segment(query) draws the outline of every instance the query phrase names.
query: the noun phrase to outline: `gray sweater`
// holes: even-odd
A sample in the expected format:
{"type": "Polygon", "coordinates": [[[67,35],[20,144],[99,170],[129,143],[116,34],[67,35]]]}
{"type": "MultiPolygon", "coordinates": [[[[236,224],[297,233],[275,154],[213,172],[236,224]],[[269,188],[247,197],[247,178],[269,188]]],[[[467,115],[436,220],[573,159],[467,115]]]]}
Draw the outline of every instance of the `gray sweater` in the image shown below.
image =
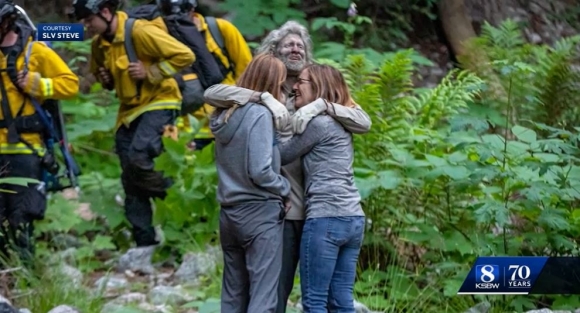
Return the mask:
{"type": "Polygon", "coordinates": [[[290,194],[290,185],[287,179],[280,175],[280,154],[276,142],[272,115],[266,107],[250,103],[236,109],[225,124],[224,120],[227,110],[216,110],[210,120],[210,127],[215,137],[215,155],[218,178],[217,200],[223,207],[253,201],[281,201],[290,194]]]}
{"type": "MultiPolygon", "coordinates": [[[[292,207],[286,216],[287,220],[305,220],[304,203],[303,172],[300,159],[294,160],[294,162],[284,165],[281,170],[282,175],[288,179],[291,185],[291,191],[290,198],[292,203],[292,207]]],[[[218,108],[222,108],[226,109],[231,107],[235,104],[242,105],[248,103],[254,91],[240,87],[222,84],[217,84],[210,87],[205,91],[204,96],[206,102],[218,108]]],[[[371,125],[371,121],[368,115],[360,106],[356,105],[355,108],[350,108],[340,104],[330,103],[331,108],[326,112],[341,124],[345,129],[354,134],[363,134],[369,131],[371,125]]],[[[284,130],[278,132],[280,141],[288,140],[293,135],[290,123],[284,130]]],[[[285,106],[292,115],[295,111],[295,101],[294,97],[288,97],[285,106]]]]}
{"type": "Polygon", "coordinates": [[[306,206],[306,218],[350,216],[365,216],[360,204],[361,198],[354,181],[353,165],[354,153],[352,139],[352,134],[346,131],[341,124],[328,115],[318,115],[311,120],[303,134],[294,136],[290,139],[279,144],[283,165],[290,163],[301,157],[304,171],[304,179],[306,206]]]}

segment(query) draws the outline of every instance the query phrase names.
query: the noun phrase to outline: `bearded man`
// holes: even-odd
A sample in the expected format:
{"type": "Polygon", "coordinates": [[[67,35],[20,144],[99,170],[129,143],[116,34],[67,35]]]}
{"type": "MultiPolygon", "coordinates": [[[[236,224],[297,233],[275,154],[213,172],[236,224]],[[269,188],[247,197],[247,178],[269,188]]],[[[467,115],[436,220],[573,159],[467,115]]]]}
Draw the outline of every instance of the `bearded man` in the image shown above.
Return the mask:
{"type": "MultiPolygon", "coordinates": [[[[284,106],[275,100],[271,94],[222,84],[215,85],[207,89],[204,95],[207,103],[218,108],[226,109],[236,105],[244,105],[249,102],[261,103],[270,109],[273,115],[278,133],[281,141],[289,140],[294,133],[301,134],[311,119],[320,114],[327,114],[337,120],[347,130],[354,134],[363,134],[369,132],[371,125],[371,120],[367,113],[357,104],[353,109],[340,104],[327,103],[322,99],[318,99],[296,111],[294,104],[295,96],[292,88],[304,66],[312,62],[312,42],[307,29],[296,21],[289,21],[277,29],[272,31],[265,37],[256,53],[272,53],[286,65],[287,71],[287,77],[283,86],[287,101],[284,106]]],[[[286,311],[287,301],[294,285],[294,278],[299,258],[300,244],[305,217],[303,171],[300,159],[282,167],[281,172],[291,183],[291,207],[285,216],[283,247],[283,261],[279,284],[277,313],[282,313],[286,311]]]]}

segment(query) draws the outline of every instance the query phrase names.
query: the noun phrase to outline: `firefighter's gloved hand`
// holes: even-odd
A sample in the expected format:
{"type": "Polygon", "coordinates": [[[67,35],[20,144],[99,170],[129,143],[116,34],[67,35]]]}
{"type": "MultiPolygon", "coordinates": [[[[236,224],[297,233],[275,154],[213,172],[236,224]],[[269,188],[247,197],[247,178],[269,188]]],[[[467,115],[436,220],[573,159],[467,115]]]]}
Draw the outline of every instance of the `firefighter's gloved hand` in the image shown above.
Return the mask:
{"type": "Polygon", "coordinates": [[[279,131],[284,130],[290,121],[290,114],[288,110],[285,105],[281,103],[277,100],[268,92],[263,92],[260,96],[261,101],[271,112],[273,116],[276,129],[279,131]]]}
{"type": "Polygon", "coordinates": [[[291,121],[292,125],[292,129],[295,134],[302,134],[305,130],[307,126],[311,119],[327,110],[327,104],[325,100],[321,98],[319,98],[314,101],[297,110],[293,116],[291,121]]]}
{"type": "Polygon", "coordinates": [[[17,83],[20,88],[25,92],[35,97],[43,97],[52,96],[52,79],[45,78],[44,80],[49,80],[41,85],[42,80],[40,73],[36,72],[28,72],[20,71],[17,75],[17,83]]]}

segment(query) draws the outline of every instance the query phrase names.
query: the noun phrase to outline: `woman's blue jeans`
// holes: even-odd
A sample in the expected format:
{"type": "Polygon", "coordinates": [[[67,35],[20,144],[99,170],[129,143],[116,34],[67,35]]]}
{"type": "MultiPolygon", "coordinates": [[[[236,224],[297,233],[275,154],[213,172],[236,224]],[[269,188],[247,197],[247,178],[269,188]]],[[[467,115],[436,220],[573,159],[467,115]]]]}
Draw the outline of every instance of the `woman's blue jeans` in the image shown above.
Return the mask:
{"type": "Polygon", "coordinates": [[[300,276],[303,308],[305,313],[354,313],[353,294],[357,263],[364,236],[365,217],[359,216],[351,217],[335,217],[307,219],[303,229],[300,251],[300,276]]]}

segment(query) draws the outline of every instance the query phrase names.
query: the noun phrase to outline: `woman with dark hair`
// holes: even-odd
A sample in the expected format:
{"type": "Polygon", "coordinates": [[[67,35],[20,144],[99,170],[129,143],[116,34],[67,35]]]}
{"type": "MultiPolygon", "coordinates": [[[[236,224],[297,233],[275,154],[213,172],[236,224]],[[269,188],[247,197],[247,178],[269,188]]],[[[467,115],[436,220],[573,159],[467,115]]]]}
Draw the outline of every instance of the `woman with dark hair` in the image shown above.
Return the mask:
{"type": "MultiPolygon", "coordinates": [[[[243,106],[234,106],[228,109],[217,109],[211,116],[210,127],[215,137],[215,155],[218,178],[217,198],[221,206],[220,215],[220,240],[224,258],[224,268],[221,301],[221,312],[233,313],[258,312],[275,312],[277,304],[277,290],[282,261],[283,228],[286,209],[285,204],[290,192],[290,185],[287,179],[280,175],[280,155],[275,138],[274,124],[272,114],[265,106],[249,103],[243,106]]],[[[241,76],[237,85],[241,87],[263,92],[267,96],[283,102],[282,85],[286,77],[286,68],[280,60],[269,54],[264,54],[255,57],[241,76]]]]}
{"type": "MultiPolygon", "coordinates": [[[[303,308],[305,313],[348,312],[354,313],[353,292],[357,262],[364,235],[365,215],[360,204],[361,197],[354,182],[353,163],[354,153],[351,133],[329,115],[322,114],[314,117],[307,126],[303,133],[279,144],[283,165],[301,158],[304,171],[306,221],[303,230],[300,249],[300,276],[303,308]]],[[[350,107],[354,107],[345,79],[339,71],[331,66],[314,64],[305,66],[293,87],[295,94],[295,105],[298,110],[308,104],[318,99],[328,103],[335,103],[350,107]]]]}

